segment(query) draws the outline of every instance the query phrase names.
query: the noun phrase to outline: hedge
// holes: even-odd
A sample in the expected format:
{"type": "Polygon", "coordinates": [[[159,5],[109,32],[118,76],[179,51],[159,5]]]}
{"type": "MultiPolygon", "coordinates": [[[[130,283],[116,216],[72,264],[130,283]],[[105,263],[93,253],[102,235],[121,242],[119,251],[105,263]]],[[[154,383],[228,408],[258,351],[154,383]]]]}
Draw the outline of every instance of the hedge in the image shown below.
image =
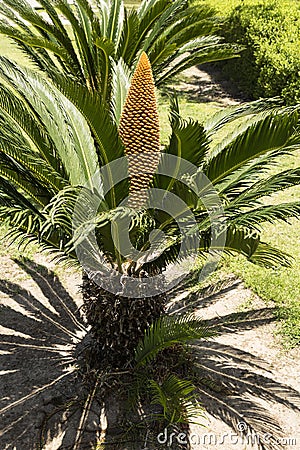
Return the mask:
{"type": "Polygon", "coordinates": [[[239,58],[225,63],[223,67],[226,74],[236,82],[244,93],[252,98],[282,96],[287,104],[293,104],[300,101],[300,5],[293,2],[288,7],[283,5],[279,0],[249,5],[245,3],[233,9],[225,21],[224,35],[227,41],[237,42],[246,47],[239,58]]]}

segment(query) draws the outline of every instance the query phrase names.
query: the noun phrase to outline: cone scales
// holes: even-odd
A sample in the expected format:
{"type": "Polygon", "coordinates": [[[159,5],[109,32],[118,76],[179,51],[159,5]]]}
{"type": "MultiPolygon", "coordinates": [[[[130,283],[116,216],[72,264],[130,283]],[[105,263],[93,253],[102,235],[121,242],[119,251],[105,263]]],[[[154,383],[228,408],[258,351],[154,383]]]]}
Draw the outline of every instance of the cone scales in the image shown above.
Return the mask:
{"type": "Polygon", "coordinates": [[[125,147],[125,151],[128,158],[130,182],[130,186],[128,206],[137,209],[143,208],[147,200],[147,192],[151,180],[157,168],[160,156],[160,144],[159,121],[155,91],[155,86],[151,66],[147,55],[143,52],[140,58],[133,76],[122,113],[120,121],[119,131],[121,139],[125,147]]]}

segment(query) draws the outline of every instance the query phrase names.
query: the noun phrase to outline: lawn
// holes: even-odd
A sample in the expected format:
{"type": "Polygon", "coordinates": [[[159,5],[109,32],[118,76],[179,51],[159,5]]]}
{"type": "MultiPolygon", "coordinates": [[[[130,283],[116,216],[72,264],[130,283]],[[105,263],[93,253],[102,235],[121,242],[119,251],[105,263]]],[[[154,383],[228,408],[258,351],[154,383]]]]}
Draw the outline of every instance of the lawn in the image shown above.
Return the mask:
{"type": "MultiPolygon", "coordinates": [[[[300,222],[294,221],[290,224],[265,225],[263,235],[266,240],[294,256],[294,263],[292,269],[270,270],[257,267],[239,258],[227,258],[223,265],[223,269],[233,272],[240,276],[251,289],[267,302],[274,301],[278,308],[278,316],[282,323],[281,330],[288,345],[297,345],[300,341],[300,255],[299,237],[300,233],[300,222]]],[[[180,98],[181,112],[184,117],[191,116],[201,121],[221,108],[217,103],[205,103],[189,102],[182,94],[180,98]]],[[[26,64],[26,60],[20,52],[5,39],[1,36],[0,55],[9,56],[22,64],[26,64]]],[[[160,97],[159,104],[162,133],[162,141],[166,141],[169,132],[168,121],[168,100],[164,97],[160,97]]],[[[300,189],[293,190],[280,193],[274,200],[282,202],[299,199],[300,189]]],[[[300,152],[292,156],[286,157],[280,162],[281,168],[295,167],[300,165],[300,152]]],[[[215,6],[221,8],[226,4],[226,9],[240,3],[239,0],[233,0],[226,2],[219,0],[211,1],[215,6]]],[[[7,249],[5,245],[0,249],[0,253],[7,253],[7,249]]],[[[9,251],[15,256],[17,250],[13,249],[9,251]]],[[[132,5],[140,2],[127,2],[132,5]]],[[[4,234],[3,227],[0,236],[4,234]]]]}

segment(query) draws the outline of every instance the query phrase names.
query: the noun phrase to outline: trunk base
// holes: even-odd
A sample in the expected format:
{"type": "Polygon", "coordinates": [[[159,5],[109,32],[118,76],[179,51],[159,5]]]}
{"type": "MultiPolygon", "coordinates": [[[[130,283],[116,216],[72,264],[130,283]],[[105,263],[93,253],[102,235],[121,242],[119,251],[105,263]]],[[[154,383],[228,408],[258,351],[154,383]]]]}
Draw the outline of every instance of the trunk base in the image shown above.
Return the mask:
{"type": "Polygon", "coordinates": [[[90,327],[89,337],[87,339],[90,347],[86,349],[87,366],[94,368],[99,369],[106,367],[121,368],[129,367],[133,361],[134,351],[139,340],[143,338],[145,330],[157,319],[164,313],[166,298],[163,294],[158,296],[134,299],[126,297],[119,296],[107,291],[84,275],[82,289],[84,303],[83,308],[87,322],[90,327]]]}

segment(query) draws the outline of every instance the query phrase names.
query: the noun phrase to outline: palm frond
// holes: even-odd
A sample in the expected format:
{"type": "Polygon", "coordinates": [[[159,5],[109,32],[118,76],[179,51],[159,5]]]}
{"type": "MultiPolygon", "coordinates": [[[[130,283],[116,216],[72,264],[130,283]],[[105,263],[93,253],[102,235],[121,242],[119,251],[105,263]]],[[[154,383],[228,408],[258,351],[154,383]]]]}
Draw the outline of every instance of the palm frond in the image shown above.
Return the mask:
{"type": "Polygon", "coordinates": [[[86,121],[75,106],[54,87],[45,80],[37,73],[29,69],[21,68],[16,65],[5,58],[1,57],[1,62],[0,75],[15,88],[31,108],[43,118],[43,123],[51,139],[55,145],[57,151],[72,184],[77,185],[84,185],[91,181],[98,168],[98,159],[91,133],[86,121]],[[72,161],[72,167],[70,167],[70,161],[72,161]]]}
{"type": "MultiPolygon", "coordinates": [[[[215,187],[221,197],[225,200],[226,203],[233,201],[237,201],[239,205],[247,207],[250,205],[242,200],[247,189],[251,189],[257,182],[257,173],[260,173],[260,177],[262,180],[271,179],[271,177],[267,177],[267,173],[272,165],[276,167],[280,164],[280,158],[291,154],[291,148],[286,149],[276,148],[246,163],[229,175],[215,187]]],[[[257,195],[257,199],[267,194],[267,189],[263,192],[261,189],[261,195],[257,195]]],[[[254,197],[252,204],[256,203],[255,199],[254,197]]],[[[276,192],[276,187],[273,191],[276,192]]]]}
{"type": "Polygon", "coordinates": [[[193,66],[209,62],[218,61],[226,59],[235,58],[239,49],[225,43],[222,43],[222,39],[217,36],[205,36],[193,40],[182,46],[176,54],[179,58],[170,66],[168,65],[166,70],[156,76],[156,85],[159,87],[171,81],[179,73],[193,66]]]}
{"type": "Polygon", "coordinates": [[[180,117],[177,104],[171,101],[171,118],[172,134],[169,145],[166,149],[164,153],[173,154],[188,161],[198,167],[202,165],[204,156],[206,155],[209,150],[207,135],[203,127],[199,122],[192,119],[185,120],[180,117]]]}
{"type": "MultiPolygon", "coordinates": [[[[43,186],[29,173],[25,170],[18,164],[14,163],[15,162],[4,154],[0,153],[0,171],[1,176],[10,181],[14,185],[16,186],[31,199],[31,201],[40,206],[45,206],[51,197],[51,193],[43,186]]],[[[1,143],[0,145],[0,151],[1,153],[1,143]]]]}
{"type": "Polygon", "coordinates": [[[300,218],[300,202],[291,202],[289,203],[285,203],[274,205],[270,205],[258,207],[246,212],[234,214],[230,215],[230,221],[234,226],[241,227],[246,227],[257,231],[261,231],[261,224],[267,222],[274,223],[281,220],[288,223],[291,218],[300,218]]]}
{"type": "Polygon", "coordinates": [[[300,138],[299,133],[295,132],[298,121],[298,116],[297,112],[291,112],[287,111],[280,114],[268,115],[256,123],[251,125],[234,138],[232,142],[223,149],[218,150],[213,154],[209,158],[204,172],[214,185],[218,184],[222,180],[248,162],[270,151],[277,149],[284,150],[290,148],[298,148],[300,143],[300,138]]]}
{"type": "Polygon", "coordinates": [[[150,391],[152,399],[151,403],[155,405],[160,405],[163,411],[160,417],[164,419],[170,424],[183,423],[198,423],[199,417],[203,416],[203,410],[198,401],[195,387],[191,381],[187,380],[182,380],[175,375],[171,375],[162,382],[159,383],[154,380],[150,380],[150,391]]]}
{"type": "Polygon", "coordinates": [[[117,64],[113,61],[111,62],[112,66],[112,80],[111,111],[116,124],[119,125],[120,120],[122,112],[125,102],[127,94],[130,84],[130,79],[131,75],[128,67],[125,63],[121,57],[117,64]]]}
{"type": "Polygon", "coordinates": [[[211,116],[205,120],[204,125],[205,129],[209,135],[213,135],[225,126],[235,120],[239,119],[243,117],[256,115],[258,113],[269,111],[273,114],[277,107],[278,108],[282,107],[282,100],[279,98],[269,98],[265,99],[261,99],[254,101],[228,107],[216,112],[211,116]]]}
{"type": "MultiPolygon", "coordinates": [[[[199,122],[192,119],[185,120],[180,117],[179,112],[178,103],[176,98],[171,100],[171,112],[170,116],[171,122],[172,132],[169,143],[164,149],[162,153],[158,168],[158,173],[170,173],[169,177],[162,175],[156,175],[154,181],[155,187],[169,191],[174,191],[177,195],[180,190],[182,194],[188,194],[188,186],[192,189],[189,195],[195,196],[195,190],[198,194],[197,185],[192,195],[193,186],[192,182],[185,180],[188,176],[192,177],[195,173],[195,167],[201,167],[205,156],[209,150],[209,142],[205,131],[203,127],[199,122]],[[180,189],[181,181],[185,184],[184,189],[180,189]],[[166,155],[174,155],[174,159],[171,159],[166,155]]],[[[180,198],[186,200],[186,196],[180,195],[180,198]]]]}
{"type": "MultiPolygon", "coordinates": [[[[239,194],[234,197],[231,202],[229,208],[235,208],[248,207],[257,203],[257,201],[263,197],[271,195],[281,190],[289,188],[293,186],[299,185],[300,181],[300,168],[293,169],[287,170],[253,183],[244,190],[240,191],[239,194]]],[[[232,187],[231,188],[227,188],[225,192],[230,195],[232,187]]],[[[271,159],[269,157],[269,162],[271,159]]],[[[282,152],[279,153],[282,155],[282,152]]],[[[242,176],[245,178],[245,175],[242,176]]]]}
{"type": "MultiPolygon", "coordinates": [[[[142,1],[137,11],[139,18],[142,19],[147,15],[145,14],[149,14],[149,13],[155,5],[155,4],[159,2],[159,0],[149,0],[147,1],[142,1]]],[[[171,4],[171,1],[169,0],[164,0],[164,2],[166,5],[171,4]]]]}
{"type": "Polygon", "coordinates": [[[175,43],[177,48],[178,48],[190,41],[200,36],[215,34],[218,28],[218,25],[215,20],[215,10],[206,6],[196,5],[191,7],[176,15],[176,22],[166,29],[166,30],[163,34],[166,38],[168,43],[175,43]]]}
{"type": "MultiPolygon", "coordinates": [[[[42,16],[32,8],[29,2],[18,0],[16,1],[8,0],[7,4],[8,4],[14,12],[14,17],[17,17],[18,13],[25,23],[31,23],[31,28],[27,28],[27,34],[29,34],[33,40],[27,42],[29,45],[35,47],[47,48],[46,40],[48,42],[50,47],[47,49],[66,60],[70,70],[79,73],[82,71],[71,41],[60,21],[59,17],[49,2],[43,1],[50,18],[53,20],[54,25],[50,24],[47,20],[44,20],[42,16]],[[39,43],[33,39],[38,38],[38,36],[32,32],[32,27],[36,30],[43,40],[39,43]],[[54,45],[53,49],[50,45],[54,45]]],[[[15,28],[16,32],[18,36],[18,29],[15,28]]],[[[44,52],[44,57],[47,57],[44,52]]],[[[14,22],[16,19],[12,18],[14,22]]],[[[10,36],[14,39],[14,36],[10,36]]]]}
{"type": "Polygon", "coordinates": [[[127,63],[128,60],[133,51],[138,37],[139,27],[139,21],[138,16],[136,10],[132,10],[128,12],[125,7],[123,27],[122,31],[118,45],[117,54],[117,59],[122,58],[127,63]]]}
{"type": "Polygon", "coordinates": [[[38,125],[35,116],[27,109],[25,104],[13,94],[13,92],[9,90],[2,85],[0,85],[0,102],[1,112],[6,115],[6,121],[12,121],[13,125],[17,125],[15,133],[19,127],[19,135],[21,133],[25,135],[29,146],[32,150],[38,151],[48,165],[51,166],[55,170],[59,170],[58,163],[55,157],[55,150],[53,147],[53,142],[51,142],[41,123],[38,125]]]}
{"type": "MultiPolygon", "coordinates": [[[[88,41],[88,35],[86,34],[87,28],[87,21],[83,24],[78,16],[73,10],[66,0],[56,0],[56,6],[67,19],[72,27],[78,53],[80,57],[80,67],[81,67],[88,85],[97,91],[97,75],[95,72],[95,66],[93,63],[93,56],[92,49],[88,41]]],[[[84,11],[78,7],[81,13],[84,11]]]]}
{"type": "Polygon", "coordinates": [[[102,103],[100,96],[95,93],[90,92],[86,87],[70,80],[67,80],[63,77],[57,75],[55,82],[58,89],[75,105],[85,118],[90,127],[98,145],[99,157],[102,166],[108,163],[124,156],[124,150],[118,134],[116,125],[112,120],[109,113],[106,108],[106,105],[102,103]]]}
{"type": "Polygon", "coordinates": [[[241,228],[232,226],[226,230],[226,242],[223,252],[231,254],[238,253],[243,255],[251,262],[269,268],[284,266],[291,266],[291,257],[278,249],[274,248],[268,244],[261,242],[259,234],[248,228],[241,228]]]}
{"type": "Polygon", "coordinates": [[[137,346],[135,353],[135,360],[138,366],[144,365],[155,359],[159,352],[165,349],[173,346],[177,344],[184,344],[189,341],[196,339],[206,339],[214,335],[212,332],[206,328],[202,320],[192,315],[189,314],[177,317],[165,316],[160,318],[146,330],[144,338],[137,346]]]}
{"type": "Polygon", "coordinates": [[[109,18],[108,27],[109,33],[107,37],[111,40],[109,41],[115,42],[117,46],[120,38],[120,36],[121,28],[123,20],[124,12],[124,8],[123,1],[121,0],[111,0],[110,14],[109,18]]]}
{"type": "MultiPolygon", "coordinates": [[[[148,50],[153,44],[161,34],[162,29],[166,28],[174,19],[178,13],[184,9],[187,5],[187,0],[175,0],[167,8],[163,9],[160,15],[156,17],[155,23],[145,39],[142,47],[142,51],[148,52],[148,50]]],[[[162,6],[164,7],[167,2],[162,2],[162,6]]],[[[159,1],[155,4],[159,6],[159,1]]]]}
{"type": "Polygon", "coordinates": [[[110,2],[109,2],[105,0],[96,0],[96,1],[93,6],[97,8],[97,12],[100,18],[100,35],[103,36],[107,37],[109,32],[108,27],[109,18],[110,12],[110,2]]]}
{"type": "Polygon", "coordinates": [[[39,216],[42,215],[41,214],[37,206],[33,203],[14,186],[8,179],[1,177],[1,181],[0,198],[2,209],[1,216],[3,221],[9,217],[8,213],[13,215],[16,212],[12,210],[14,207],[18,209],[18,211],[22,211],[22,207],[23,208],[39,216]],[[11,213],[9,213],[11,207],[11,213]]]}
{"type": "Polygon", "coordinates": [[[173,2],[169,0],[156,0],[155,2],[149,2],[147,6],[145,1],[145,5],[142,4],[140,9],[138,10],[138,14],[140,22],[138,34],[135,45],[130,55],[130,56],[126,62],[131,65],[134,60],[136,56],[141,50],[144,42],[149,32],[151,32],[152,27],[155,25],[156,21],[160,19],[161,15],[168,9],[173,2]]]}
{"type": "Polygon", "coordinates": [[[114,59],[115,50],[115,46],[113,42],[108,38],[104,37],[100,37],[96,39],[95,44],[98,49],[99,55],[99,65],[101,92],[102,101],[107,101],[110,97],[110,89],[111,67],[111,63],[114,59]]]}

